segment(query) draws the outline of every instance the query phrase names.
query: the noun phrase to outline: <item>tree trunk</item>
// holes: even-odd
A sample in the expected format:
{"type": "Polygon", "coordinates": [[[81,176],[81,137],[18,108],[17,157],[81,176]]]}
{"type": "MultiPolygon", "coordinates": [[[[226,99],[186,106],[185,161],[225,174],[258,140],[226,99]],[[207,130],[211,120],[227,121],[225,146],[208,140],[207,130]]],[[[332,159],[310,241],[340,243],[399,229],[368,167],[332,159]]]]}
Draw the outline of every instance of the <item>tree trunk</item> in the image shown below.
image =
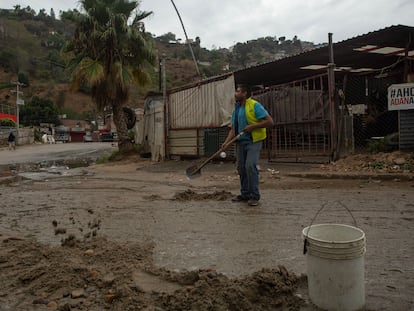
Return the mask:
{"type": "Polygon", "coordinates": [[[112,106],[113,114],[113,120],[115,124],[117,131],[118,141],[118,145],[119,151],[121,154],[130,152],[134,150],[134,146],[130,139],[128,135],[127,122],[125,114],[122,108],[123,108],[122,105],[117,104],[113,104],[112,106]]]}

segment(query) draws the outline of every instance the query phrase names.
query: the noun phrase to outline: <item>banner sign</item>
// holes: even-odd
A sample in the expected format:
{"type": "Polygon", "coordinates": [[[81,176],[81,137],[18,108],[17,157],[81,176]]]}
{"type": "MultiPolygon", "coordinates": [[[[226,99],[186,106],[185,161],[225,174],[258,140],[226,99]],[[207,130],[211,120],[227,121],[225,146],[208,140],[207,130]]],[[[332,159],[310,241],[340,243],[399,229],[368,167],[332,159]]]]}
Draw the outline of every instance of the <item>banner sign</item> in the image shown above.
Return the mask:
{"type": "Polygon", "coordinates": [[[414,109],[414,83],[405,83],[403,84],[394,84],[388,87],[388,111],[397,110],[401,110],[414,109]]]}
{"type": "Polygon", "coordinates": [[[17,118],[16,115],[8,114],[0,113],[0,120],[12,120],[16,123],[17,122],[17,118]]]}

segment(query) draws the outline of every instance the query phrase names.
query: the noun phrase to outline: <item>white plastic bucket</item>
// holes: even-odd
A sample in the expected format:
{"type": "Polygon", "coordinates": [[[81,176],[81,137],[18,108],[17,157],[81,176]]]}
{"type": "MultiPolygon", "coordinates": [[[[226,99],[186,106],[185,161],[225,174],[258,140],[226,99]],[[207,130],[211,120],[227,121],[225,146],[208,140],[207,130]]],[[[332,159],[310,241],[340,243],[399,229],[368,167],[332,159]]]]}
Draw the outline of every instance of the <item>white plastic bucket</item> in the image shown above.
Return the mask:
{"type": "Polygon", "coordinates": [[[365,280],[364,271],[365,235],[363,231],[358,228],[352,226],[340,224],[317,224],[304,228],[302,234],[305,240],[305,249],[307,265],[308,289],[311,301],[317,306],[322,309],[333,311],[354,311],[362,309],[365,305],[365,280]]]}

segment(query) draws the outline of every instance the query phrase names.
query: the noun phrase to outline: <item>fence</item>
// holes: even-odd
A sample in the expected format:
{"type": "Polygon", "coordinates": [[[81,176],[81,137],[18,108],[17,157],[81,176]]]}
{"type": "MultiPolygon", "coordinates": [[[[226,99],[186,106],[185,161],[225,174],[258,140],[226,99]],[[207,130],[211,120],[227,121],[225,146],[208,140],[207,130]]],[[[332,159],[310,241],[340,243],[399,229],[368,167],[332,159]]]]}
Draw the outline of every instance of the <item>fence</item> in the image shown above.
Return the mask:
{"type": "Polygon", "coordinates": [[[273,128],[268,130],[268,138],[265,142],[262,156],[267,156],[269,161],[276,160],[294,161],[327,162],[331,154],[331,131],[330,108],[328,93],[328,74],[323,74],[310,78],[292,82],[287,84],[274,86],[260,91],[254,92],[253,97],[263,104],[272,116],[275,124],[273,128]]]}
{"type": "MultiPolygon", "coordinates": [[[[12,106],[7,104],[1,103],[0,104],[0,121],[5,120],[12,120],[15,124],[17,120],[17,115],[16,106],[12,106]]],[[[7,126],[11,124],[5,124],[3,121],[1,125],[5,126],[7,126]]]]}
{"type": "Polygon", "coordinates": [[[395,83],[401,83],[402,75],[398,72],[391,75],[348,76],[343,86],[345,96],[344,100],[348,116],[350,117],[352,122],[353,142],[353,152],[382,151],[388,151],[398,148],[398,111],[388,111],[387,94],[388,86],[395,83]]]}
{"type": "Polygon", "coordinates": [[[327,74],[272,87],[253,93],[254,98],[261,102],[271,114],[275,123],[274,127],[268,130],[268,138],[265,142],[262,157],[268,157],[268,161],[322,162],[326,162],[339,156],[344,156],[356,153],[387,151],[391,151],[399,148],[399,119],[397,111],[388,111],[387,92],[391,84],[402,83],[402,71],[395,71],[384,74],[375,74],[361,75],[343,74],[337,78],[334,95],[334,105],[330,105],[329,99],[328,78],[327,74]],[[335,120],[331,120],[331,116],[335,116],[335,120]],[[334,132],[332,126],[336,128],[334,132]]]}
{"type": "Polygon", "coordinates": [[[15,105],[11,105],[2,103],[0,103],[0,114],[4,114],[15,115],[16,113],[16,107],[15,105]]]}

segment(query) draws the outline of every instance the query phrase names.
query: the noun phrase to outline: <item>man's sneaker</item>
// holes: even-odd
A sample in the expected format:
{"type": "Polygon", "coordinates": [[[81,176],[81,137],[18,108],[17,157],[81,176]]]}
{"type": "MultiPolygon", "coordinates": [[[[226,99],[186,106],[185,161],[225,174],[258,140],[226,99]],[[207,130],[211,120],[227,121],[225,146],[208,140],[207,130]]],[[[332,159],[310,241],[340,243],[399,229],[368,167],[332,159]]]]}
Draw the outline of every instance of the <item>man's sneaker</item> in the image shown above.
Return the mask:
{"type": "Polygon", "coordinates": [[[232,198],[233,203],[234,202],[248,202],[249,200],[249,199],[240,195],[238,195],[232,198]]]}
{"type": "Polygon", "coordinates": [[[248,199],[248,205],[251,206],[257,206],[259,203],[259,201],[254,199],[250,199],[249,201],[248,199]]]}

